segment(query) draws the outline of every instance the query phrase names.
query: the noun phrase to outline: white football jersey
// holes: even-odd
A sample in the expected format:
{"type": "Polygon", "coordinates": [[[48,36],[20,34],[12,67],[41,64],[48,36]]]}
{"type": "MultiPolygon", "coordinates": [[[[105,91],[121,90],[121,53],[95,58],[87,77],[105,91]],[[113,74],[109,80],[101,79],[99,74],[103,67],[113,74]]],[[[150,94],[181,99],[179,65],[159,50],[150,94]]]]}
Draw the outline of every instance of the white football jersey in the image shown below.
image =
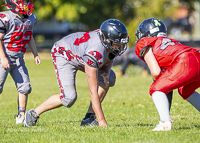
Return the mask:
{"type": "Polygon", "coordinates": [[[102,44],[98,34],[99,29],[94,31],[88,32],[80,32],[74,33],[64,37],[60,40],[55,43],[51,51],[52,53],[52,58],[57,55],[60,54],[73,65],[77,67],[82,70],[84,70],[84,62],[85,62],[89,65],[96,68],[100,68],[108,64],[112,59],[109,55],[110,54],[102,44]]]}
{"type": "Polygon", "coordinates": [[[18,17],[16,14],[11,11],[3,11],[5,12],[0,12],[0,25],[1,33],[3,33],[5,34],[3,38],[2,43],[6,56],[17,58],[19,57],[23,57],[23,56],[26,51],[26,45],[30,42],[32,35],[33,29],[36,22],[36,17],[32,14],[31,16],[27,16],[27,17],[23,19],[18,17]]]}

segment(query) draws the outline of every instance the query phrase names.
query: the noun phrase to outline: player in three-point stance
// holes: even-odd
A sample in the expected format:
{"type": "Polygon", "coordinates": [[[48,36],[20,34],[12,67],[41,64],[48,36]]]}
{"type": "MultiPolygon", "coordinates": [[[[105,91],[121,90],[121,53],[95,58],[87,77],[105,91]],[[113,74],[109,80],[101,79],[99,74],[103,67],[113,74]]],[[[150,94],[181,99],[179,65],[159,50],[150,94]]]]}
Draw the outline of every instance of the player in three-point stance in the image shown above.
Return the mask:
{"type": "Polygon", "coordinates": [[[28,72],[26,67],[24,61],[23,57],[26,51],[26,45],[29,46],[34,56],[35,62],[38,66],[40,63],[40,59],[38,55],[35,43],[32,34],[33,28],[36,21],[36,17],[32,14],[33,6],[33,0],[6,0],[5,6],[10,10],[8,11],[0,12],[0,93],[2,93],[4,84],[9,72],[12,77],[14,81],[18,91],[18,115],[14,118],[16,118],[16,124],[23,123],[25,118],[25,113],[28,95],[31,91],[31,87],[28,72]]]}
{"type": "Polygon", "coordinates": [[[180,95],[199,111],[200,111],[200,94],[195,91],[196,89],[200,87],[200,51],[194,48],[182,44],[177,41],[178,40],[167,38],[167,29],[165,24],[160,20],[156,18],[149,18],[140,23],[137,29],[136,35],[137,39],[136,43],[136,52],[137,56],[147,63],[154,81],[151,85],[149,91],[157,110],[160,117],[160,123],[151,131],[170,131],[172,128],[172,121],[170,115],[170,101],[166,95],[175,89],[178,89],[180,95]]]}
{"type": "Polygon", "coordinates": [[[121,55],[126,50],[128,41],[129,41],[127,30],[124,24],[118,20],[114,19],[109,19],[104,21],[100,27],[100,29],[89,32],[79,32],[71,34],[63,38],[55,43],[52,48],[51,54],[57,77],[57,81],[60,89],[60,94],[53,95],[37,107],[26,112],[25,117],[25,126],[31,126],[35,125],[40,115],[44,112],[58,107],[63,106],[70,108],[75,102],[77,98],[76,88],[75,83],[75,77],[78,70],[85,72],[88,84],[90,94],[91,102],[87,113],[84,119],[82,120],[81,125],[88,125],[92,126],[95,125],[104,126],[108,126],[106,121],[101,107],[101,103],[103,100],[110,87],[114,86],[116,77],[115,74],[111,68],[113,60],[116,56],[121,55]],[[95,121],[96,116],[99,122],[95,121]]]}

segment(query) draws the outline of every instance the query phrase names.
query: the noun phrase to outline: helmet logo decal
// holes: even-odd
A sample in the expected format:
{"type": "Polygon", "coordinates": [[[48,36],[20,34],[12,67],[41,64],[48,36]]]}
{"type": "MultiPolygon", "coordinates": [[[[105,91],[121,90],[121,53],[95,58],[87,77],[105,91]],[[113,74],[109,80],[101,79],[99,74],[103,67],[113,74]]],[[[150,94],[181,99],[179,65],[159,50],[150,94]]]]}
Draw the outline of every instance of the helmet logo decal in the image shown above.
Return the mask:
{"type": "Polygon", "coordinates": [[[159,29],[157,26],[156,28],[154,28],[148,31],[150,31],[150,34],[154,33],[160,30],[159,29]]]}
{"type": "Polygon", "coordinates": [[[155,24],[155,26],[161,26],[161,25],[158,20],[154,20],[155,24]]]}

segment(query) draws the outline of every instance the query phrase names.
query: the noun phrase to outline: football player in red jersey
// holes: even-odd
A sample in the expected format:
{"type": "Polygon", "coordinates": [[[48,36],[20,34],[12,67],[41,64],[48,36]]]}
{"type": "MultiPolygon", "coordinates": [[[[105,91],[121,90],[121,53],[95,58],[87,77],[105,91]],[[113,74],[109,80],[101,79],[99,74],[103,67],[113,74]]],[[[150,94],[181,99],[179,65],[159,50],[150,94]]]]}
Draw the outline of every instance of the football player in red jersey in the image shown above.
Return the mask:
{"type": "Polygon", "coordinates": [[[199,111],[200,111],[200,94],[195,91],[196,89],[200,87],[200,51],[196,49],[182,44],[174,39],[167,38],[167,29],[164,23],[160,20],[156,18],[149,18],[140,23],[137,29],[136,35],[137,39],[136,44],[136,53],[143,61],[147,63],[154,81],[151,85],[149,91],[157,110],[160,117],[160,123],[151,131],[168,131],[172,129],[172,122],[169,109],[170,104],[168,99],[166,95],[167,94],[175,89],[178,89],[180,95],[199,111]]]}
{"type": "Polygon", "coordinates": [[[9,72],[12,77],[19,93],[18,98],[18,115],[14,118],[16,118],[16,124],[23,123],[25,118],[25,113],[28,95],[31,91],[31,87],[28,72],[26,67],[24,61],[23,57],[26,51],[26,46],[27,44],[30,48],[35,58],[35,62],[38,66],[40,63],[40,59],[38,55],[35,43],[32,34],[33,28],[36,21],[36,17],[32,14],[33,6],[33,0],[6,0],[6,5],[2,5],[11,10],[8,11],[0,12],[0,80],[0,93],[2,93],[5,80],[9,72]]]}
{"type": "Polygon", "coordinates": [[[113,60],[116,56],[121,55],[126,50],[129,39],[127,30],[124,24],[118,20],[114,19],[109,19],[104,21],[100,27],[100,29],[88,32],[81,32],[73,33],[69,35],[64,37],[55,43],[52,48],[51,53],[52,58],[55,69],[57,80],[60,90],[60,94],[53,95],[40,105],[34,109],[27,111],[25,115],[25,126],[31,126],[35,125],[39,117],[42,113],[55,108],[62,106],[69,108],[74,104],[77,98],[76,88],[75,83],[75,77],[78,70],[84,72],[85,72],[88,84],[90,94],[91,102],[87,113],[85,117],[81,123],[82,126],[87,125],[108,126],[106,121],[101,107],[101,103],[106,95],[108,91],[109,87],[114,86],[116,77],[115,78],[115,74],[111,68],[113,60]],[[95,121],[96,116],[99,122],[95,121]]]}

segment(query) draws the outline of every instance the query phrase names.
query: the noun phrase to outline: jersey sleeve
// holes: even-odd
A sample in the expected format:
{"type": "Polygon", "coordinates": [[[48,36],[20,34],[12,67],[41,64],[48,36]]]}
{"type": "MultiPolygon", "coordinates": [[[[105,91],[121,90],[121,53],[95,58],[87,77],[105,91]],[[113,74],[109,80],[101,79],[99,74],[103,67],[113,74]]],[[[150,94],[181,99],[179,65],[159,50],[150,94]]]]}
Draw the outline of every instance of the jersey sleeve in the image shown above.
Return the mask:
{"type": "Polygon", "coordinates": [[[96,68],[100,68],[100,64],[103,62],[104,50],[104,49],[101,44],[97,45],[94,45],[90,48],[86,48],[85,54],[83,55],[83,59],[88,65],[93,67],[96,68]]]}
{"type": "Polygon", "coordinates": [[[144,38],[140,39],[136,45],[136,47],[135,52],[138,57],[144,61],[144,55],[146,51],[149,47],[149,46],[153,47],[155,43],[156,39],[155,41],[154,37],[150,37],[148,38],[144,38]]]}
{"type": "Polygon", "coordinates": [[[6,33],[7,27],[9,20],[9,16],[5,13],[4,12],[0,12],[0,33],[6,33]]]}
{"type": "Polygon", "coordinates": [[[99,68],[99,62],[102,58],[103,57],[101,53],[98,51],[88,51],[88,53],[87,51],[83,57],[83,60],[90,66],[94,67],[95,68],[99,68]]]}
{"type": "Polygon", "coordinates": [[[33,25],[35,25],[37,21],[37,19],[35,15],[33,13],[30,17],[29,15],[29,19],[32,21],[33,25]]]}

